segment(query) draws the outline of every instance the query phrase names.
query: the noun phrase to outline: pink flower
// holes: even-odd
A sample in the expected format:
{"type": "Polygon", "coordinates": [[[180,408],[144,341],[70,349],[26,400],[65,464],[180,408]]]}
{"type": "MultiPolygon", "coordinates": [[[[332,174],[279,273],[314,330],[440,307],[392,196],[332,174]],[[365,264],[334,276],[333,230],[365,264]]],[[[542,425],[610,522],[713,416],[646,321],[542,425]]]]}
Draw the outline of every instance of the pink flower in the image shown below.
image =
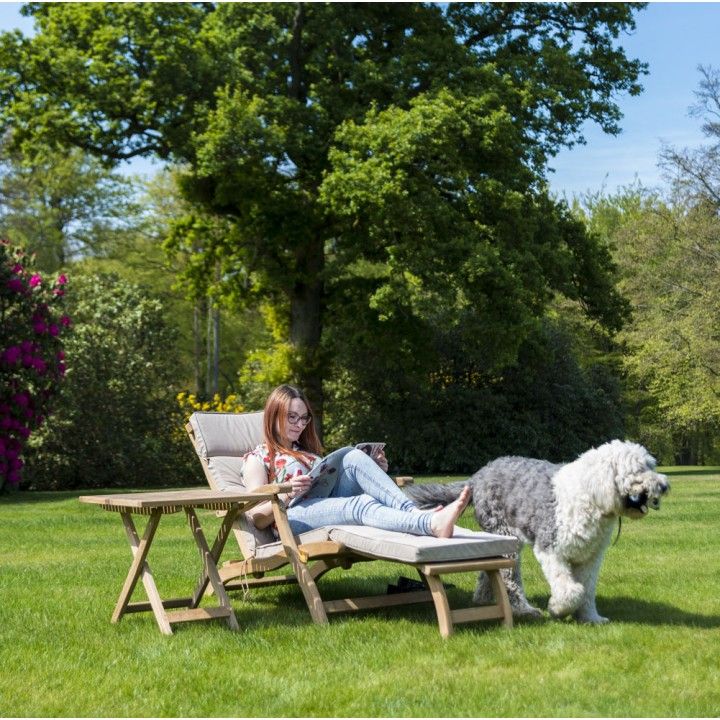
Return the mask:
{"type": "Polygon", "coordinates": [[[29,285],[32,289],[40,285],[42,281],[42,277],[38,274],[33,274],[35,275],[32,275],[29,281],[29,285]]]}
{"type": "Polygon", "coordinates": [[[59,329],[57,325],[53,324],[52,323],[49,327],[49,332],[51,336],[56,337],[57,337],[59,333],[59,329]]]}
{"type": "Polygon", "coordinates": [[[45,374],[47,370],[47,364],[43,359],[39,358],[34,358],[32,364],[36,371],[41,375],[45,374]]]}
{"type": "Polygon", "coordinates": [[[12,397],[13,402],[17,405],[24,407],[28,406],[29,402],[29,398],[28,393],[22,392],[18,393],[12,397]]]}
{"type": "Polygon", "coordinates": [[[7,288],[14,292],[21,293],[25,291],[24,283],[19,279],[16,278],[8,280],[6,284],[7,288]]]}
{"type": "Polygon", "coordinates": [[[37,320],[33,322],[33,327],[34,331],[38,334],[42,334],[46,332],[47,328],[46,324],[42,320],[37,320]]]}
{"type": "Polygon", "coordinates": [[[12,273],[14,274],[18,274],[18,275],[22,274],[24,268],[23,268],[22,264],[16,263],[12,269],[12,273]]]}
{"type": "Polygon", "coordinates": [[[58,285],[64,285],[67,283],[67,279],[66,275],[62,274],[58,276],[56,283],[58,285]]]}
{"type": "Polygon", "coordinates": [[[71,324],[71,320],[68,315],[63,315],[60,319],[60,323],[65,327],[69,327],[71,324]]]}
{"type": "Polygon", "coordinates": [[[11,346],[5,350],[2,354],[2,358],[8,365],[12,365],[16,363],[21,357],[21,348],[17,346],[11,346]]]}

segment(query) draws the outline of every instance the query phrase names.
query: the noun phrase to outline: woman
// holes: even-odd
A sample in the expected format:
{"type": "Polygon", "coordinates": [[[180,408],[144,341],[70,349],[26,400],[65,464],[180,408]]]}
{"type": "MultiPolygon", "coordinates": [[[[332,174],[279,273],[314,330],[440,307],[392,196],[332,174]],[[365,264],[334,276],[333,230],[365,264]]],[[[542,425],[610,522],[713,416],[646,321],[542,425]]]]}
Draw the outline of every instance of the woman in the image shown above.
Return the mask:
{"type": "MultiPolygon", "coordinates": [[[[283,482],[292,484],[292,492],[281,496],[289,505],[287,514],[291,529],[296,534],[327,525],[365,525],[383,529],[446,538],[452,537],[455,523],[469,502],[470,491],[467,486],[454,502],[433,511],[422,511],[411,502],[384,471],[388,468],[384,453],[373,459],[358,449],[346,448],[341,452],[335,484],[328,497],[303,497],[290,502],[310,489],[311,479],[307,473],[321,461],[323,449],[314,427],[310,405],[302,392],[291,385],[281,385],[272,392],[267,401],[264,412],[264,442],[245,457],[244,482],[249,490],[271,482],[283,482]]],[[[258,528],[268,527],[274,521],[271,505],[268,501],[248,512],[258,528]]]]}

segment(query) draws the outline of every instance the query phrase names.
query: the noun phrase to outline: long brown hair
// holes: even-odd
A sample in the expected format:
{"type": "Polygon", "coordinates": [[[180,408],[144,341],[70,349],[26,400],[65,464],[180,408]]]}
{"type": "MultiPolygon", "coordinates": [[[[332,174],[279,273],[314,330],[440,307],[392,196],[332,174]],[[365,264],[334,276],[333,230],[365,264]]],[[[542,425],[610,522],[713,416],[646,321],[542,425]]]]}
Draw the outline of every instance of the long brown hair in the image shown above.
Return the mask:
{"type": "Polygon", "coordinates": [[[267,399],[264,410],[264,438],[271,457],[271,468],[274,468],[274,458],[276,454],[281,453],[291,455],[304,464],[308,464],[307,455],[302,451],[306,451],[322,456],[324,452],[323,447],[316,432],[312,409],[307,399],[302,391],[291,385],[284,384],[276,388],[267,399]],[[278,428],[283,428],[287,420],[290,404],[293,399],[299,399],[305,404],[311,417],[310,421],[305,427],[298,439],[299,451],[285,446],[279,432],[278,428]]]}

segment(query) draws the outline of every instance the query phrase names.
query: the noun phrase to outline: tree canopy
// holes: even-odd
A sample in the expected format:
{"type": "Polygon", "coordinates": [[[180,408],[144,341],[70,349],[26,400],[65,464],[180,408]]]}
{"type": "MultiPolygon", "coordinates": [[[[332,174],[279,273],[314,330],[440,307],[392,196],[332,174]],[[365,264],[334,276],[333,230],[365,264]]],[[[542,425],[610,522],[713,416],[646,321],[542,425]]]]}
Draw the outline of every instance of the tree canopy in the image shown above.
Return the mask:
{"type": "Polygon", "coordinates": [[[485,371],[510,362],[556,292],[581,303],[588,313],[609,328],[618,328],[627,308],[614,290],[609,252],[545,192],[544,179],[550,160],[560,148],[582,141],[581,124],[590,119],[611,133],[619,131],[618,92],[638,93],[643,64],[626,56],[617,38],[634,28],[633,14],[642,4],[608,3],[396,3],[30,3],[24,10],[35,18],[38,32],[31,38],[5,33],[0,39],[0,118],[12,141],[27,151],[39,142],[82,147],[111,164],[138,155],[154,155],[184,166],[183,193],[205,213],[223,218],[230,226],[225,234],[207,234],[201,247],[192,239],[205,280],[248,302],[271,306],[278,341],[290,348],[287,370],[321,406],[329,356],[362,351],[369,338],[390,358],[395,347],[419,374],[444,370],[453,362],[485,371]]]}

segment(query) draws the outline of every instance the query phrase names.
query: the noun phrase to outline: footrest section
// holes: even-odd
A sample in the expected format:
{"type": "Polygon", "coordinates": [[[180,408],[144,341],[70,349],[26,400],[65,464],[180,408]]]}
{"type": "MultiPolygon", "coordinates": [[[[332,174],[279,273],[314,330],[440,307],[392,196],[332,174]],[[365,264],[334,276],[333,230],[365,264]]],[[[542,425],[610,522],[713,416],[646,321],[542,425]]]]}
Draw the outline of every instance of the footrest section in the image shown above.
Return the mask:
{"type": "Polygon", "coordinates": [[[211,607],[209,608],[198,608],[175,611],[167,614],[168,621],[171,623],[176,623],[200,620],[207,620],[227,618],[233,615],[233,609],[224,607],[211,607]]]}

